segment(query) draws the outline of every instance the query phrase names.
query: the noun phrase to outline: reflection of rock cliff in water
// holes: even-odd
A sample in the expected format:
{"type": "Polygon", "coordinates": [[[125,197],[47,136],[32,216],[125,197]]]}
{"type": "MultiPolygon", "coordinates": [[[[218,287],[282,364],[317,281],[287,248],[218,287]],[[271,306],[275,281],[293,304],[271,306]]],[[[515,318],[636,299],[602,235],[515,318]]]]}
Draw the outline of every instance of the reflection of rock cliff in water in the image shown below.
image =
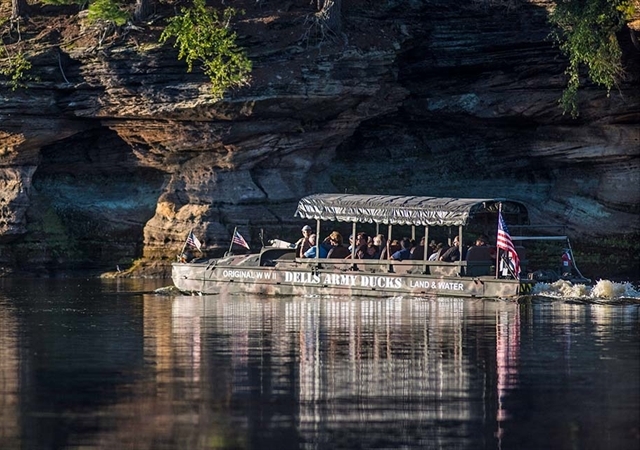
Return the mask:
{"type": "Polygon", "coordinates": [[[466,6],[432,0],[415,9],[402,2],[352,2],[344,8],[344,34],[335,41],[307,47],[300,40],[304,15],[314,12],[308,2],[297,2],[286,10],[275,10],[277,1],[259,5],[249,0],[233,3],[246,9],[238,24],[239,34],[255,65],[251,84],[215,103],[209,94],[206,79],[197,72],[187,74],[170,46],[159,47],[154,38],[142,46],[143,34],[117,39],[95,52],[95,43],[79,39],[73,47],[61,47],[65,81],[58,69],[58,55],[43,49],[32,61],[41,81],[15,93],[0,85],[0,265],[47,268],[94,265],[111,269],[140,257],[173,259],[193,226],[208,248],[226,249],[234,226],[255,243],[262,227],[269,238],[297,236],[299,223],[292,216],[299,196],[322,191],[457,196],[506,196],[529,203],[533,222],[566,225],[573,236],[584,237],[639,232],[640,54],[626,34],[620,36],[630,77],[609,98],[602,89],[589,85],[580,94],[581,116],[577,121],[562,115],[556,104],[564,85],[565,60],[549,40],[544,1],[516,2],[519,6],[507,9],[496,2],[473,2],[466,6]]]}

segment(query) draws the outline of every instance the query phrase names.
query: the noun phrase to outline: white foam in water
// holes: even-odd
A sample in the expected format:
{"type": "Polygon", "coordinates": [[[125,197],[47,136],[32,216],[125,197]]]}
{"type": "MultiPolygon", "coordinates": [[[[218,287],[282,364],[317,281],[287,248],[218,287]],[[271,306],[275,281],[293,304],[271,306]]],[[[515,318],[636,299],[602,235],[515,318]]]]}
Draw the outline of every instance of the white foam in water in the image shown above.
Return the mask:
{"type": "Polygon", "coordinates": [[[591,298],[608,299],[631,298],[640,298],[640,292],[634,288],[630,282],[619,283],[608,280],[599,280],[593,287],[582,284],[572,284],[571,282],[563,280],[559,280],[553,283],[538,283],[534,286],[532,295],[541,295],[554,297],[575,298],[591,298]]]}

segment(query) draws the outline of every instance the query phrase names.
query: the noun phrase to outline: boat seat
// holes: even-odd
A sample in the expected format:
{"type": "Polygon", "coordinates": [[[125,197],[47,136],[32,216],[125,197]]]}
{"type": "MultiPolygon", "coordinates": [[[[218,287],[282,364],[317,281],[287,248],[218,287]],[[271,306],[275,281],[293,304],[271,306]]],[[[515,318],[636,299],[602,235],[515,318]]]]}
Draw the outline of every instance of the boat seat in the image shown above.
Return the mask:
{"type": "Polygon", "coordinates": [[[431,275],[451,277],[454,277],[458,275],[460,269],[457,263],[443,263],[440,265],[432,265],[429,267],[431,275]]]}
{"type": "Polygon", "coordinates": [[[468,249],[466,257],[467,261],[492,261],[491,252],[491,248],[487,246],[473,246],[468,249]]]}
{"type": "Polygon", "coordinates": [[[411,260],[423,260],[424,256],[425,247],[420,245],[418,245],[411,250],[411,260]]]}
{"type": "Polygon", "coordinates": [[[270,249],[263,250],[259,257],[259,266],[275,266],[277,262],[285,260],[287,261],[291,261],[295,260],[296,256],[295,249],[279,248],[268,248],[270,249]]]}
{"type": "Polygon", "coordinates": [[[399,261],[395,261],[391,266],[391,272],[398,274],[412,274],[421,273],[422,269],[420,265],[417,265],[410,261],[404,263],[399,261]]]}
{"type": "Polygon", "coordinates": [[[332,270],[347,271],[351,270],[353,266],[352,260],[337,259],[331,260],[323,259],[321,263],[321,268],[328,270],[332,270]]]}
{"type": "Polygon", "coordinates": [[[492,267],[495,271],[495,261],[491,254],[491,248],[487,246],[473,246],[468,249],[466,257],[467,264],[466,265],[466,276],[477,276],[490,275],[492,272],[492,267]]]}
{"type": "Polygon", "coordinates": [[[327,257],[329,259],[334,258],[344,258],[349,255],[351,254],[348,248],[343,246],[336,246],[329,251],[327,257]]]}

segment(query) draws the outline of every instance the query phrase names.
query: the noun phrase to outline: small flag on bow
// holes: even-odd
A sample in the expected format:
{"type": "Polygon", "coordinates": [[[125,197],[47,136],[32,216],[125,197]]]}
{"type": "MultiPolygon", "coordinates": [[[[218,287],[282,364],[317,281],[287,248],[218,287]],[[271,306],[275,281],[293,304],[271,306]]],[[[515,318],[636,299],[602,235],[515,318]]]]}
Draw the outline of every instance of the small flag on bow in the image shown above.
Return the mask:
{"type": "Polygon", "coordinates": [[[515,249],[514,245],[500,211],[498,215],[497,249],[503,249],[510,258],[513,265],[513,272],[517,277],[520,273],[520,262],[519,257],[515,249]]]}
{"type": "Polygon", "coordinates": [[[245,248],[250,249],[250,248],[246,241],[240,233],[236,230],[234,230],[234,234],[232,242],[245,248]]]}
{"type": "Polygon", "coordinates": [[[192,231],[191,231],[188,236],[187,240],[187,244],[198,249],[200,252],[201,250],[201,243],[198,239],[193,233],[192,231]]]}

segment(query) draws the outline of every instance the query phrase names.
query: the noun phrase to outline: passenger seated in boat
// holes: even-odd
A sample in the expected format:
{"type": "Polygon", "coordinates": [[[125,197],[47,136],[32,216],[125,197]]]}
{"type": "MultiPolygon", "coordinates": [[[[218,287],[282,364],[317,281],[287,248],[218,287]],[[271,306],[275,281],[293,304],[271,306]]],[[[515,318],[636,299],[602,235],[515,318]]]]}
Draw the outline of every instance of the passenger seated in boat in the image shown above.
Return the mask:
{"type": "Polygon", "coordinates": [[[433,253],[429,256],[428,261],[438,261],[440,257],[448,248],[442,242],[438,242],[435,246],[433,253]]]}
{"type": "Polygon", "coordinates": [[[411,253],[410,251],[411,247],[411,243],[408,238],[404,238],[400,243],[401,249],[397,251],[392,254],[390,259],[400,261],[407,260],[411,259],[411,253]]]}
{"type": "Polygon", "coordinates": [[[492,255],[494,259],[496,254],[492,254],[491,249],[488,244],[488,238],[484,235],[480,235],[476,240],[474,245],[468,248],[466,256],[465,254],[465,259],[469,261],[492,260],[492,255]]]}
{"type": "Polygon", "coordinates": [[[425,245],[425,241],[424,237],[422,237],[419,244],[412,248],[411,251],[411,259],[414,260],[423,260],[424,258],[425,245]]]}
{"type": "Polygon", "coordinates": [[[378,248],[379,254],[378,258],[382,260],[382,252],[385,251],[386,247],[386,241],[387,243],[385,236],[382,234],[377,234],[377,235],[373,237],[373,244],[377,246],[378,248]]]}
{"type": "Polygon", "coordinates": [[[478,236],[475,242],[475,246],[488,246],[488,237],[485,235],[483,234],[478,236]]]}
{"type": "MultiPolygon", "coordinates": [[[[461,254],[460,256],[459,240],[458,236],[455,236],[451,247],[447,250],[440,256],[439,260],[445,262],[454,262],[463,259],[467,255],[463,254],[461,258],[461,254]]],[[[464,252],[464,247],[463,250],[464,252]]]]}
{"type": "Polygon", "coordinates": [[[386,247],[382,249],[381,258],[382,259],[391,259],[391,255],[392,255],[396,252],[401,250],[402,248],[398,240],[394,239],[390,242],[387,241],[387,245],[386,247]]]}
{"type": "MultiPolygon", "coordinates": [[[[312,233],[309,237],[309,241],[311,246],[303,255],[302,257],[307,258],[316,258],[316,235],[312,233]]],[[[320,258],[326,258],[330,248],[329,244],[325,242],[320,244],[320,258]]]]}
{"type": "Polygon", "coordinates": [[[302,229],[302,236],[295,244],[296,252],[296,256],[303,257],[305,253],[311,246],[316,244],[310,244],[310,237],[312,234],[312,229],[309,225],[305,225],[302,229]]]}
{"type": "MultiPolygon", "coordinates": [[[[473,249],[478,247],[483,250],[473,250],[474,259],[478,260],[480,254],[481,255],[488,255],[488,259],[495,262],[496,256],[496,247],[489,244],[489,238],[485,234],[481,234],[476,240],[474,245],[469,248],[467,254],[466,259],[469,260],[469,252],[473,249]]],[[[482,257],[484,260],[484,256],[482,257]]]]}
{"type": "Polygon", "coordinates": [[[367,250],[365,259],[379,259],[380,257],[380,251],[378,246],[372,243],[367,246],[367,250]]]}
{"type": "MultiPolygon", "coordinates": [[[[365,244],[361,244],[363,245],[358,246],[355,252],[355,259],[370,259],[368,256],[368,246],[365,244]]],[[[352,257],[351,253],[344,259],[351,259],[352,257]]]]}
{"type": "MultiPolygon", "coordinates": [[[[365,244],[361,244],[356,248],[355,255],[355,259],[366,259],[367,253],[367,245],[365,244]]],[[[352,254],[350,253],[343,259],[350,259],[352,258],[352,254]]],[[[348,251],[351,252],[351,250],[348,251]]]]}
{"type": "MultiPolygon", "coordinates": [[[[361,232],[356,235],[355,245],[357,250],[359,246],[368,244],[367,243],[369,238],[367,234],[363,232],[361,232]]],[[[352,237],[350,237],[350,240],[351,244],[348,248],[349,251],[351,251],[353,243],[352,241],[352,237]]]]}
{"type": "Polygon", "coordinates": [[[342,245],[343,241],[341,234],[336,231],[334,231],[324,240],[330,244],[331,248],[328,253],[327,258],[344,258],[351,253],[348,249],[342,245]]]}
{"type": "Polygon", "coordinates": [[[436,251],[437,243],[435,240],[431,240],[428,246],[428,260],[436,251]]]}

